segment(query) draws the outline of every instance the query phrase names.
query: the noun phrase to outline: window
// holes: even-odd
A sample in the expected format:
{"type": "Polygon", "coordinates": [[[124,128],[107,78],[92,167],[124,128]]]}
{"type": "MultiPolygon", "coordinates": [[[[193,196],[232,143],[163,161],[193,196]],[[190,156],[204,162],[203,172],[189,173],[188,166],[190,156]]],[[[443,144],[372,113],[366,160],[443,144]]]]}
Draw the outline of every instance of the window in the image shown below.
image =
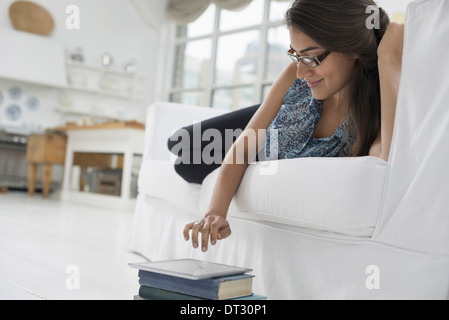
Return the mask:
{"type": "Polygon", "coordinates": [[[170,101],[187,104],[234,110],[260,103],[267,94],[274,80],[290,61],[285,53],[289,46],[290,42],[288,31],[284,23],[284,15],[290,5],[291,0],[253,0],[249,6],[239,11],[229,11],[220,9],[213,5],[196,21],[185,26],[176,26],[175,54],[170,92],[170,101]]]}

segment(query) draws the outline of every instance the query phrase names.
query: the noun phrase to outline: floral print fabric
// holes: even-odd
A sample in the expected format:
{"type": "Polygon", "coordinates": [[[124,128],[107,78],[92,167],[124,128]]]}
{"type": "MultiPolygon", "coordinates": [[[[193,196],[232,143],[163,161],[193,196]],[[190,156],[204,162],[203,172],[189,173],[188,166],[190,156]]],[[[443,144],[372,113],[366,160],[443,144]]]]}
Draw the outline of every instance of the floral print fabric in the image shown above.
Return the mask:
{"type": "Polygon", "coordinates": [[[321,138],[313,138],[314,132],[318,125],[320,119],[322,108],[322,101],[314,99],[309,88],[304,80],[297,79],[287,92],[284,98],[284,104],[275,118],[270,125],[267,131],[267,140],[266,144],[267,156],[269,160],[278,159],[286,159],[308,157],[344,157],[349,156],[354,139],[351,135],[345,133],[348,121],[347,119],[331,137],[321,138]],[[270,154],[270,144],[273,152],[273,150],[277,150],[277,156],[270,154]],[[277,130],[277,137],[274,133],[273,130],[277,130]]]}

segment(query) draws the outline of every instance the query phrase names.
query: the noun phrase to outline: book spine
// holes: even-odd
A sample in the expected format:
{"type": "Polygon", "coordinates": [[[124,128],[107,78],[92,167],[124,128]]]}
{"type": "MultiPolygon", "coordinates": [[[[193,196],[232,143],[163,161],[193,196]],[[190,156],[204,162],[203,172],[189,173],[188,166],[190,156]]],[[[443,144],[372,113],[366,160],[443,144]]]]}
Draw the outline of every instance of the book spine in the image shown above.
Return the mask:
{"type": "Polygon", "coordinates": [[[219,281],[214,279],[196,280],[185,279],[176,277],[139,270],[139,281],[140,285],[145,286],[153,287],[165,290],[172,291],[192,296],[208,299],[216,300],[218,297],[219,281]]]}
{"type": "Polygon", "coordinates": [[[152,300],[203,300],[202,298],[191,296],[184,294],[179,293],[156,288],[152,287],[145,286],[141,286],[139,290],[139,296],[145,299],[152,300]]]}

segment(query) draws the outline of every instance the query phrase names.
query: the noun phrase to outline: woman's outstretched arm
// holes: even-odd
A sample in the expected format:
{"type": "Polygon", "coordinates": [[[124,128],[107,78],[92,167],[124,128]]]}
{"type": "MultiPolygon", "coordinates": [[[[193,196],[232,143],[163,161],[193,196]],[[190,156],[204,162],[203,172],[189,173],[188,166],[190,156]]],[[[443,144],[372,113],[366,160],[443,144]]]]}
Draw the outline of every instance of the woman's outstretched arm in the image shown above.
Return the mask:
{"type": "MultiPolygon", "coordinates": [[[[184,229],[184,236],[187,242],[191,239],[194,248],[198,248],[200,244],[199,235],[201,232],[201,251],[207,251],[209,240],[212,245],[216,244],[218,240],[227,238],[231,233],[230,227],[226,219],[230,204],[239,186],[250,161],[257,156],[251,152],[257,152],[257,148],[248,147],[245,137],[250,136],[255,133],[256,139],[258,130],[267,128],[278,113],[283,103],[283,99],[286,92],[296,79],[296,73],[297,69],[296,64],[292,63],[285,69],[274,83],[267,98],[250,121],[248,125],[226,155],[220,170],[207,213],[203,219],[203,225],[192,223],[187,224],[184,229]]],[[[255,145],[260,145],[257,140],[255,145]]]]}

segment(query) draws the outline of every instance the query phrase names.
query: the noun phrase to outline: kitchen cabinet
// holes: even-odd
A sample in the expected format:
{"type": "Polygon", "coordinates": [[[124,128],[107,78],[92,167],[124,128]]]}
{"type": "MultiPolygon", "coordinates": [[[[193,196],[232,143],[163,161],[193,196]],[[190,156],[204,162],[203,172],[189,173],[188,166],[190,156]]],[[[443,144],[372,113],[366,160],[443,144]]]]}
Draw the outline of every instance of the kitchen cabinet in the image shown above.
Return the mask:
{"type": "Polygon", "coordinates": [[[2,28],[0,26],[0,39],[2,46],[2,52],[0,62],[0,78],[1,78],[59,88],[65,88],[67,84],[66,81],[66,70],[64,62],[64,50],[63,46],[52,40],[44,37],[24,32],[2,28]]]}
{"type": "Polygon", "coordinates": [[[146,105],[144,92],[147,81],[146,77],[136,72],[128,72],[123,68],[116,66],[103,67],[100,63],[96,65],[70,60],[65,53],[66,48],[49,38],[8,29],[0,28],[0,39],[5,48],[10,47],[16,49],[4,51],[0,64],[0,78],[5,80],[36,85],[56,89],[56,105],[52,102],[51,109],[62,113],[65,118],[80,120],[87,117],[106,119],[129,120],[135,119],[137,114],[141,113],[140,109],[146,105]]]}
{"type": "Polygon", "coordinates": [[[145,127],[140,124],[132,122],[120,122],[100,125],[86,126],[69,126],[56,129],[67,133],[68,138],[62,195],[62,200],[86,203],[111,209],[126,210],[133,210],[135,203],[135,192],[136,176],[141,166],[136,165],[136,159],[141,159],[144,147],[145,127]],[[89,175],[81,175],[87,171],[89,175]],[[87,170],[90,166],[91,170],[87,170]]]}

